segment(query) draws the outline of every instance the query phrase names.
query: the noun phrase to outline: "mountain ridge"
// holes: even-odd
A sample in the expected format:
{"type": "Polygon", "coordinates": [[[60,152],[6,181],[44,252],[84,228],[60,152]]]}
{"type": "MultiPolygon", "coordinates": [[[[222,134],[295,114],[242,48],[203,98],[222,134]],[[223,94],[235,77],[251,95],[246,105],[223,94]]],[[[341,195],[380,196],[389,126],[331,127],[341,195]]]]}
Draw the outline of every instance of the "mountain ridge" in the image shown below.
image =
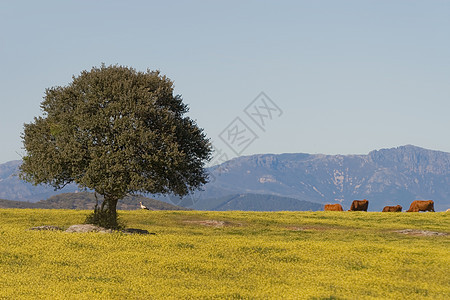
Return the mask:
{"type": "MultiPolygon", "coordinates": [[[[194,209],[206,209],[208,199],[216,199],[238,194],[261,194],[270,195],[323,204],[330,203],[340,203],[348,208],[353,200],[366,198],[370,201],[369,210],[380,211],[383,206],[401,204],[405,209],[414,200],[434,200],[436,209],[444,210],[450,207],[450,153],[410,145],[371,151],[367,154],[334,155],[299,153],[269,154],[258,154],[238,157],[208,169],[211,181],[203,187],[203,191],[199,191],[183,199],[177,199],[173,197],[149,196],[175,204],[186,203],[194,209]]],[[[19,160],[0,165],[0,198],[14,200],[35,202],[59,193],[78,191],[77,186],[72,184],[60,191],[55,191],[51,188],[40,186],[35,187],[11,175],[21,165],[19,160]]]]}

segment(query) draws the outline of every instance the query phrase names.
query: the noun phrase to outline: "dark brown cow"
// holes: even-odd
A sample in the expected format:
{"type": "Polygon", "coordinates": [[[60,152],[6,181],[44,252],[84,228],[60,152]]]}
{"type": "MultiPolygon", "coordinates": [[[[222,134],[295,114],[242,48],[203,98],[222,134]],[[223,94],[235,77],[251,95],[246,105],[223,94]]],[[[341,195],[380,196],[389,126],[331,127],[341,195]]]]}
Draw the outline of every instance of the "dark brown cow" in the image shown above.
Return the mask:
{"type": "Polygon", "coordinates": [[[368,200],[364,199],[365,200],[355,200],[353,201],[349,210],[350,211],[367,211],[368,207],[368,200]]]}
{"type": "Polygon", "coordinates": [[[327,211],[343,211],[343,209],[341,205],[339,204],[327,204],[324,206],[324,210],[327,211]]]}
{"type": "Polygon", "coordinates": [[[401,212],[402,210],[402,206],[398,205],[394,206],[385,206],[382,211],[383,212],[401,212]]]}
{"type": "Polygon", "coordinates": [[[416,200],[411,203],[409,210],[407,210],[407,212],[411,212],[428,211],[435,212],[434,207],[434,201],[432,200],[416,200]]]}

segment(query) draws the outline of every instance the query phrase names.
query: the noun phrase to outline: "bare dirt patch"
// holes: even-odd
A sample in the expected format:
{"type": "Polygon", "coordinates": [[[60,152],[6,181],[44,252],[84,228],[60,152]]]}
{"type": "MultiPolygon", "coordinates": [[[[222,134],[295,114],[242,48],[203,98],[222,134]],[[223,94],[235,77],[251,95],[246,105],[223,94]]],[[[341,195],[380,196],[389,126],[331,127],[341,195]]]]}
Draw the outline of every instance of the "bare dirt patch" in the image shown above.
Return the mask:
{"type": "Polygon", "coordinates": [[[293,231],[304,231],[305,229],[301,227],[293,226],[287,226],[286,229],[293,231]]]}
{"type": "Polygon", "coordinates": [[[289,225],[291,226],[286,226],[285,228],[291,231],[323,231],[336,230],[340,228],[338,228],[327,226],[316,226],[312,225],[302,226],[289,225]]]}
{"type": "Polygon", "coordinates": [[[205,226],[220,228],[227,226],[231,226],[236,225],[240,226],[240,224],[234,224],[230,222],[226,221],[212,220],[187,220],[189,221],[184,221],[184,223],[200,225],[205,226]]]}
{"type": "Polygon", "coordinates": [[[423,230],[405,229],[403,230],[402,230],[393,231],[401,234],[413,235],[420,236],[444,236],[448,235],[448,233],[442,232],[438,232],[423,230]]]}

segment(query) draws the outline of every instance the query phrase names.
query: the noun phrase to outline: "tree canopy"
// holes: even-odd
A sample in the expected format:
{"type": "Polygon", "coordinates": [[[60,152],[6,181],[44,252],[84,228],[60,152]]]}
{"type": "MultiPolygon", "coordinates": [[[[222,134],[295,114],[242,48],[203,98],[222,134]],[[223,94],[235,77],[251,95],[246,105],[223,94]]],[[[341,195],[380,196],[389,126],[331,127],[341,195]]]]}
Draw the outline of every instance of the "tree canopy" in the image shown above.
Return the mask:
{"type": "Polygon", "coordinates": [[[207,182],[207,175],[203,165],[210,159],[211,151],[210,143],[202,129],[198,127],[195,121],[186,116],[189,107],[182,102],[181,96],[173,94],[173,82],[158,71],[140,72],[128,67],[103,65],[83,72],[67,86],[47,88],[42,104],[43,116],[33,118],[34,122],[24,125],[23,144],[26,151],[21,168],[21,178],[36,184],[47,184],[59,189],[70,183],[74,182],[83,188],[92,189],[105,197],[100,211],[116,221],[116,205],[118,200],[129,194],[141,193],[186,195],[207,182]]]}

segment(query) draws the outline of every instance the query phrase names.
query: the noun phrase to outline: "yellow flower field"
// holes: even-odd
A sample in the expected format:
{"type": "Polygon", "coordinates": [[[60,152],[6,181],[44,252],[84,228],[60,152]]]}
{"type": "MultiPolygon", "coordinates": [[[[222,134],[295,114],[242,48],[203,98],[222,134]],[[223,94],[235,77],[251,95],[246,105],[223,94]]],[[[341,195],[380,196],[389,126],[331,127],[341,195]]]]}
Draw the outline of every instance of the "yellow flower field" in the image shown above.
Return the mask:
{"type": "Polygon", "coordinates": [[[281,299],[450,299],[450,235],[406,235],[393,231],[404,229],[416,229],[448,233],[450,229],[450,213],[298,212],[237,212],[159,211],[121,211],[120,216],[128,227],[146,229],[157,235],[137,235],[89,233],[72,233],[45,231],[29,231],[30,226],[54,225],[66,228],[71,225],[82,223],[89,211],[61,210],[36,210],[0,209],[0,299],[281,299]]]}

